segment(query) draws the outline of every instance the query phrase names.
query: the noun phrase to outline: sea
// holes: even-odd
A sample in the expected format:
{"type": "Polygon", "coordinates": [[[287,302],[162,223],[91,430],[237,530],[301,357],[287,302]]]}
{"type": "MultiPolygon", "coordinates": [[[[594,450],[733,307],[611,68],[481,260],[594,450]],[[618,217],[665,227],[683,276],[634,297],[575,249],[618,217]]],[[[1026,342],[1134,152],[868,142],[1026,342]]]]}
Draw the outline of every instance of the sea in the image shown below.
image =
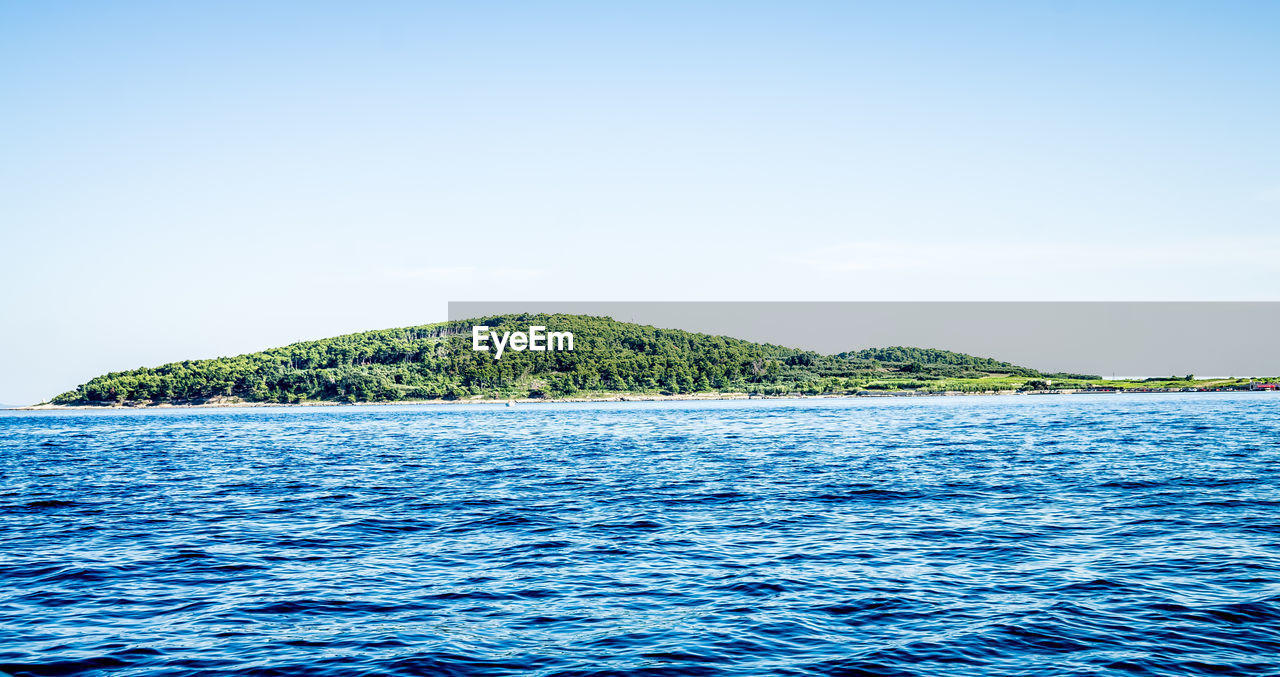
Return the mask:
{"type": "Polygon", "coordinates": [[[1280,394],[1176,393],[659,402],[0,412],[0,675],[532,675],[536,676],[727,675],[1280,675],[1280,394]]]}

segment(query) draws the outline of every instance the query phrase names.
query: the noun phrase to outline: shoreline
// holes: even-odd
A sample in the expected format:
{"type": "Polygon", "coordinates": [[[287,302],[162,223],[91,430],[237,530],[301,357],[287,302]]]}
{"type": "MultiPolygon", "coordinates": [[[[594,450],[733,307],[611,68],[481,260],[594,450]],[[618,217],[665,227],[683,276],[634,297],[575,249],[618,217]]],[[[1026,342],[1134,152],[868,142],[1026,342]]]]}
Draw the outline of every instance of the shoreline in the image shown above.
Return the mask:
{"type": "Polygon", "coordinates": [[[755,395],[747,393],[699,393],[670,395],[654,394],[601,394],[597,396],[561,398],[480,398],[385,401],[381,402],[356,402],[312,401],[289,403],[230,401],[191,403],[153,403],[86,405],[41,404],[4,409],[8,411],[34,411],[200,409],[285,407],[376,406],[439,405],[485,405],[632,402],[717,401],[750,400],[896,398],[991,396],[1068,395],[1127,395],[1221,393],[1262,393],[1271,391],[1229,390],[1114,390],[1056,389],[1052,390],[968,392],[960,391],[926,392],[906,391],[808,395],[804,394],[769,395],[755,395]]]}

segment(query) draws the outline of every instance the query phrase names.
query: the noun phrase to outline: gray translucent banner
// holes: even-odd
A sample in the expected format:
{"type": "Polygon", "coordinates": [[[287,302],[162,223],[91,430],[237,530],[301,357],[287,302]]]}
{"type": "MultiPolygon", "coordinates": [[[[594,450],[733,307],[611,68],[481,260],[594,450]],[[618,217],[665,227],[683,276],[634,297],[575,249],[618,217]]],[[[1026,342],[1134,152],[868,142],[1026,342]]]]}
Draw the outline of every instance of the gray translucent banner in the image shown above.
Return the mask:
{"type": "Polygon", "coordinates": [[[1203,377],[1280,375],[1280,302],[505,302],[449,302],[450,321],[510,313],[568,313],[610,317],[622,321],[721,335],[829,353],[893,345],[945,349],[998,359],[1048,372],[1071,372],[1121,376],[1194,375],[1203,377]]]}

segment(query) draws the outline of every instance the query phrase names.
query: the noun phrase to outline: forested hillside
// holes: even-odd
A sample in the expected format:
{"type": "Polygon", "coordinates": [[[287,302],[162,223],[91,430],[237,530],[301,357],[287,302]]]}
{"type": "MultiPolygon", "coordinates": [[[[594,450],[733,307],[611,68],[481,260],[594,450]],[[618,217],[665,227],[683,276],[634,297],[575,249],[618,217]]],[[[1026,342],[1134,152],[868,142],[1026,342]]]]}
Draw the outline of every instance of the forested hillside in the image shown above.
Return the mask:
{"type": "Polygon", "coordinates": [[[295,344],[240,356],[181,362],[102,375],[52,400],[57,404],[97,404],[200,403],[208,400],[293,403],[308,401],[362,402],[490,397],[553,398],[595,393],[645,393],[748,392],[764,394],[848,392],[863,389],[930,388],[945,380],[1041,376],[1038,372],[993,360],[944,351],[909,348],[874,349],[832,356],[736,339],[572,315],[510,315],[473,320],[366,332],[295,344]],[[500,360],[472,349],[471,326],[482,323],[497,331],[523,331],[533,324],[575,334],[573,352],[505,352],[500,360]]]}

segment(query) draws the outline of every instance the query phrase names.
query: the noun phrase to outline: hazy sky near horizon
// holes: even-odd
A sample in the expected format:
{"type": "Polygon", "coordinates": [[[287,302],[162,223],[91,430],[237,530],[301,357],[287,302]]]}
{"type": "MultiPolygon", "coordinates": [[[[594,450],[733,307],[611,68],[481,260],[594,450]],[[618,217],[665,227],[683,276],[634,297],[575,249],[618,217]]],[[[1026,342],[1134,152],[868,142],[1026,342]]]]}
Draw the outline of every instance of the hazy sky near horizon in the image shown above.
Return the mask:
{"type": "Polygon", "coordinates": [[[52,396],[104,371],[243,352],[352,331],[442,320],[452,300],[1278,300],[1280,288],[1280,2],[559,3],[326,3],[0,2],[0,313],[0,402],[23,404],[52,396]]]}

